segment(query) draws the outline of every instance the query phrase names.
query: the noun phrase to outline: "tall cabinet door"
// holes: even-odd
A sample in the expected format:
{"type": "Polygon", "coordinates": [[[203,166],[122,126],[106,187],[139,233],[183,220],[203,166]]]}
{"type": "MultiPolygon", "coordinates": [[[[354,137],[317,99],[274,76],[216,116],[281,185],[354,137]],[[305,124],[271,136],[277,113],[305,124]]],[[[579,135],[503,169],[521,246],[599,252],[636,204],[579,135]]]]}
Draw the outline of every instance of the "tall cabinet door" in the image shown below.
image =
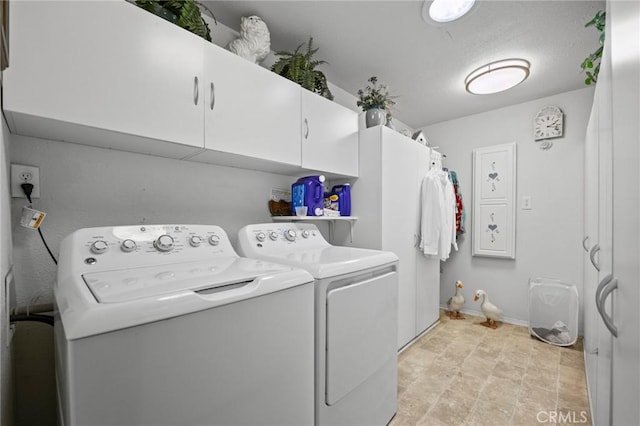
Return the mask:
{"type": "Polygon", "coordinates": [[[613,292],[615,308],[613,318],[618,334],[613,340],[612,424],[617,425],[637,424],[640,417],[640,405],[637,398],[640,393],[640,301],[639,277],[640,273],[640,226],[638,215],[640,204],[640,157],[638,145],[640,138],[640,108],[638,98],[640,91],[640,29],[640,2],[612,1],[607,3],[607,27],[611,27],[611,33],[607,35],[607,40],[611,40],[613,145],[613,177],[614,187],[613,210],[613,272],[619,288],[613,292]]]}
{"type": "Polygon", "coordinates": [[[301,148],[302,154],[301,162],[304,169],[319,170],[349,176],[358,177],[358,114],[351,110],[305,89],[301,89],[302,120],[301,133],[302,144],[301,148]]]}
{"type": "Polygon", "coordinates": [[[301,159],[300,136],[300,86],[236,55],[210,43],[204,45],[204,69],[203,73],[204,93],[205,148],[221,152],[268,160],[299,166],[301,159]]]}
{"type": "Polygon", "coordinates": [[[597,249],[598,239],[599,179],[599,104],[598,99],[600,91],[596,88],[592,110],[586,134],[585,142],[584,213],[583,268],[583,321],[584,347],[588,385],[592,402],[592,415],[596,412],[595,402],[597,398],[598,335],[598,329],[600,320],[595,303],[595,295],[598,284],[598,273],[590,258],[590,251],[597,249]]]}
{"type": "MultiPolygon", "coordinates": [[[[610,55],[610,47],[606,45],[601,62],[601,68],[598,80],[598,103],[599,107],[598,134],[599,180],[598,209],[598,242],[600,249],[595,257],[597,263],[599,267],[598,278],[599,284],[613,273],[613,197],[612,130],[611,64],[610,55]]],[[[598,346],[597,377],[597,396],[595,406],[594,424],[606,426],[611,424],[611,407],[612,335],[599,317],[597,331],[598,346]]],[[[611,313],[614,308],[611,296],[603,308],[606,312],[611,313]]]]}
{"type": "MultiPolygon", "coordinates": [[[[195,35],[125,1],[73,2],[51,1],[14,1],[10,7],[11,23],[10,27],[11,65],[4,73],[3,107],[7,111],[69,123],[199,147],[203,146],[202,125],[202,106],[194,102],[202,66],[202,45],[195,35]]],[[[15,132],[25,134],[22,129],[11,128],[15,132]]]]}
{"type": "Polygon", "coordinates": [[[399,268],[399,293],[398,302],[399,314],[398,349],[412,340],[416,335],[416,251],[415,247],[417,240],[415,224],[415,218],[417,210],[418,193],[416,183],[418,174],[415,168],[417,143],[409,143],[405,137],[395,131],[383,131],[381,155],[382,161],[381,173],[382,177],[382,222],[384,230],[382,237],[382,249],[396,253],[400,259],[399,268]]]}

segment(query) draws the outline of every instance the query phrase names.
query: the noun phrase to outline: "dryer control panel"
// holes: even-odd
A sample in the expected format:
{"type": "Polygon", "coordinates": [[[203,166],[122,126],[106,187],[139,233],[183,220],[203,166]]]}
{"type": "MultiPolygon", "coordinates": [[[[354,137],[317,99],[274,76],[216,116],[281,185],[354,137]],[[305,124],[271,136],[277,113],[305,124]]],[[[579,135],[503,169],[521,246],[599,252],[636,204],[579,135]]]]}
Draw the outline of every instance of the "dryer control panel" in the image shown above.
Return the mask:
{"type": "Polygon", "coordinates": [[[279,252],[283,250],[290,250],[315,249],[329,247],[330,245],[325,239],[314,224],[304,223],[274,223],[270,224],[256,224],[246,226],[239,231],[238,240],[240,247],[254,247],[269,252],[274,249],[279,252]]]}

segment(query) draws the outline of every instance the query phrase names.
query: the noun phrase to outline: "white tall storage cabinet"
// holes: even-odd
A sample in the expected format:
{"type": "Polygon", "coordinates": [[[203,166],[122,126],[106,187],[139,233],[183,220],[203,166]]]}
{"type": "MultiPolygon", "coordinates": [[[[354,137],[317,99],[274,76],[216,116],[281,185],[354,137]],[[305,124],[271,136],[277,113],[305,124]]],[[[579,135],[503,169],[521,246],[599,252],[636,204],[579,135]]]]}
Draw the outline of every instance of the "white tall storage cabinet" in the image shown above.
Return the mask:
{"type": "Polygon", "coordinates": [[[640,314],[638,307],[640,300],[638,281],[640,274],[640,220],[637,215],[640,205],[640,155],[638,145],[640,134],[639,120],[640,70],[640,3],[614,0],[607,3],[606,43],[596,90],[592,115],[587,134],[585,170],[586,175],[585,212],[585,248],[592,256],[585,255],[585,354],[589,389],[594,424],[603,426],[637,424],[640,413],[638,398],[640,390],[640,314]],[[601,308],[599,313],[595,307],[599,303],[601,308]]]}
{"type": "Polygon", "coordinates": [[[399,317],[398,348],[400,349],[438,320],[439,316],[439,259],[435,256],[424,256],[417,248],[419,229],[420,189],[422,179],[428,170],[430,158],[430,149],[384,126],[377,126],[360,131],[359,156],[359,178],[352,186],[352,212],[360,218],[355,226],[351,246],[392,251],[399,257],[399,317]]]}

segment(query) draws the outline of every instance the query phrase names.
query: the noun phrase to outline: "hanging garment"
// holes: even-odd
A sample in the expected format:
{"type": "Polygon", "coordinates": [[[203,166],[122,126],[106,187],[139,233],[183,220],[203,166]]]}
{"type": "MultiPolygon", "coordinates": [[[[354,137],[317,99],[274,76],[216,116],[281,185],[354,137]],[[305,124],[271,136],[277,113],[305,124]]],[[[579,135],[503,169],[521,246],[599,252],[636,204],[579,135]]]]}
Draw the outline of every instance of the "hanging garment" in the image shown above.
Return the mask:
{"type": "Polygon", "coordinates": [[[419,247],[424,255],[439,255],[440,235],[443,219],[446,213],[444,210],[444,196],[437,169],[430,169],[422,180],[420,204],[421,208],[420,223],[420,242],[419,247]]]}
{"type": "Polygon", "coordinates": [[[458,249],[456,239],[456,200],[454,188],[448,171],[441,174],[441,182],[443,186],[444,202],[444,207],[446,212],[445,221],[443,224],[443,234],[444,236],[441,243],[442,250],[441,255],[441,260],[447,260],[451,252],[452,247],[457,251],[458,249]]]}
{"type": "Polygon", "coordinates": [[[456,238],[460,236],[460,234],[465,233],[465,225],[466,213],[464,209],[462,194],[459,186],[459,182],[455,171],[450,171],[451,178],[454,188],[456,200],[456,238]]]}
{"type": "Polygon", "coordinates": [[[452,245],[457,251],[457,245],[455,241],[455,195],[452,183],[447,172],[434,168],[427,172],[422,182],[421,189],[420,242],[419,247],[424,255],[438,255],[442,261],[447,260],[450,254],[452,245]]]}

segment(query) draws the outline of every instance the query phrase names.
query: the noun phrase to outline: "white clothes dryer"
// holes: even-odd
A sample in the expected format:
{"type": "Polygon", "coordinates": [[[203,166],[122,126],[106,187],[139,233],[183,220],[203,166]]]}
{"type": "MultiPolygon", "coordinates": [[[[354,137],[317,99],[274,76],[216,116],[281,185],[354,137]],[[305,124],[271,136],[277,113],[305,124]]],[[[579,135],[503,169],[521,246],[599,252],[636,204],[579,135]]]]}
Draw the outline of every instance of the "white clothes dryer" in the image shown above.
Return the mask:
{"type": "Polygon", "coordinates": [[[314,422],[313,343],[313,278],[305,270],[239,257],[233,249],[225,232],[219,226],[197,225],[146,225],[81,229],[64,238],[61,247],[55,297],[58,312],[54,327],[60,425],[287,425],[308,425],[314,422]]]}
{"type": "Polygon", "coordinates": [[[386,425],[397,411],[397,381],[398,259],[395,253],[330,245],[323,237],[315,225],[306,223],[266,223],[246,226],[239,231],[238,250],[243,256],[294,266],[308,270],[315,279],[315,425],[386,425]]]}

